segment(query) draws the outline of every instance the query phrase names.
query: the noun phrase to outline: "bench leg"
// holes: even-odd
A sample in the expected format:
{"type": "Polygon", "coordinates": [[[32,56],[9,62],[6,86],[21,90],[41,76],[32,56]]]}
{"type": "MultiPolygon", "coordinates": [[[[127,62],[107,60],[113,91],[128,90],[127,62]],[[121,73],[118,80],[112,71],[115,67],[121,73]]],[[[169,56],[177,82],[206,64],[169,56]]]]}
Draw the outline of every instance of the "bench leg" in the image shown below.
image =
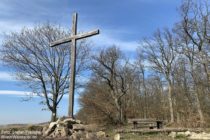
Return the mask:
{"type": "Polygon", "coordinates": [[[137,122],[133,122],[134,129],[138,128],[137,127],[138,122],[137,124],[137,122]]]}
{"type": "Polygon", "coordinates": [[[134,129],[138,128],[137,127],[137,124],[134,124],[134,129]]]}

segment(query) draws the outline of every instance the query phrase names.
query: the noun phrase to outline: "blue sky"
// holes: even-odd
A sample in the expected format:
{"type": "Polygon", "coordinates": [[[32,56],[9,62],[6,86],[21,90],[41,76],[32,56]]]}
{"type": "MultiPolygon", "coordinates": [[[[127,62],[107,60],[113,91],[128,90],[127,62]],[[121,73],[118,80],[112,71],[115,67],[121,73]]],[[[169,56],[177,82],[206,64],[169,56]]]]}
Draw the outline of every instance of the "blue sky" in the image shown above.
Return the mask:
{"type": "MultiPolygon", "coordinates": [[[[73,12],[78,12],[79,16],[78,27],[78,31],[88,31],[92,29],[99,28],[101,32],[100,35],[90,38],[96,48],[108,47],[115,44],[121,48],[128,55],[132,56],[135,52],[136,48],[143,37],[151,36],[155,30],[159,28],[172,27],[174,23],[179,20],[179,15],[176,9],[181,5],[181,0],[113,0],[39,0],[0,0],[0,47],[4,39],[3,37],[5,33],[9,33],[13,31],[20,31],[21,28],[26,27],[32,27],[35,25],[42,23],[51,22],[70,29],[71,25],[71,17],[73,12]]],[[[50,113],[46,111],[41,111],[42,106],[38,104],[40,100],[39,98],[33,98],[33,100],[29,102],[22,102],[21,100],[29,90],[25,88],[20,82],[15,80],[11,69],[6,68],[0,63],[0,124],[21,123],[34,123],[46,121],[50,120],[50,113]]],[[[67,114],[68,98],[65,96],[60,105],[58,115],[62,116],[67,114]]],[[[76,110],[78,110],[78,103],[76,103],[76,110]]]]}

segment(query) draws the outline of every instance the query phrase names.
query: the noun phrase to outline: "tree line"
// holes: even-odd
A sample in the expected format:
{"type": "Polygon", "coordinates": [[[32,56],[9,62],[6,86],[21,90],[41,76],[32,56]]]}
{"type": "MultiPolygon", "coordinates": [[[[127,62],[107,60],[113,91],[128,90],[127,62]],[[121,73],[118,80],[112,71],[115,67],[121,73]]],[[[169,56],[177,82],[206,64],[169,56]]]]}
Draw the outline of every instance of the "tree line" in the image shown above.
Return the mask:
{"type": "Polygon", "coordinates": [[[154,118],[168,121],[172,124],[176,124],[184,126],[191,126],[196,127],[208,124],[210,116],[210,95],[210,58],[209,54],[210,46],[210,14],[208,1],[198,1],[189,0],[184,1],[179,11],[181,16],[181,20],[175,24],[172,29],[159,29],[150,37],[145,38],[139,45],[135,59],[131,62],[119,48],[115,46],[101,50],[99,54],[92,57],[93,61],[90,67],[92,74],[90,79],[80,99],[81,109],[78,115],[82,120],[91,123],[95,122],[113,124],[125,123],[128,118],[154,118]]]}

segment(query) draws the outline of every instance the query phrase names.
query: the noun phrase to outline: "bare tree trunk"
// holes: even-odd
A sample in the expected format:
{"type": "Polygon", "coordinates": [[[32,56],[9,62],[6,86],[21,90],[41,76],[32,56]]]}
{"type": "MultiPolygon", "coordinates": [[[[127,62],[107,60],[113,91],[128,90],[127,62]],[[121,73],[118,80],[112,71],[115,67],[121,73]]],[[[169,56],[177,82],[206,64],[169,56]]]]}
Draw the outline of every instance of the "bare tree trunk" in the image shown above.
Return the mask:
{"type": "Polygon", "coordinates": [[[208,54],[206,54],[201,51],[199,53],[200,57],[201,55],[202,61],[202,65],[203,65],[206,76],[207,84],[207,88],[210,93],[210,70],[209,72],[210,63],[209,65],[210,60],[208,56],[206,55],[208,54]]]}
{"type": "Polygon", "coordinates": [[[119,122],[121,123],[121,115],[122,117],[121,111],[121,107],[117,98],[113,99],[115,100],[115,104],[118,112],[117,117],[119,122]]]}
{"type": "MultiPolygon", "coordinates": [[[[198,94],[198,90],[196,90],[194,93],[195,99],[195,103],[199,116],[201,125],[205,124],[204,123],[204,118],[203,113],[201,107],[199,98],[198,94]]],[[[197,87],[195,88],[197,89],[197,87]]]]}
{"type": "Polygon", "coordinates": [[[197,79],[194,72],[193,65],[191,62],[191,74],[194,81],[194,92],[195,104],[197,111],[198,112],[201,124],[201,126],[204,122],[204,118],[200,103],[200,102],[198,94],[199,90],[198,92],[197,81],[197,79]]]}
{"type": "Polygon", "coordinates": [[[148,116],[148,107],[147,94],[147,88],[145,82],[145,77],[143,69],[142,71],[143,77],[143,81],[144,95],[144,103],[145,101],[144,110],[144,118],[146,119],[148,116]]]}
{"type": "Polygon", "coordinates": [[[173,123],[174,123],[174,113],[172,99],[172,86],[170,82],[169,81],[168,94],[169,107],[170,113],[170,122],[173,123]]]}
{"type": "Polygon", "coordinates": [[[177,119],[176,121],[179,125],[180,123],[180,113],[178,112],[175,114],[177,115],[177,119]]]}
{"type": "Polygon", "coordinates": [[[124,118],[122,117],[124,117],[123,113],[123,109],[121,104],[120,107],[120,123],[124,123],[124,118]]]}
{"type": "Polygon", "coordinates": [[[147,103],[146,94],[145,92],[144,100],[145,104],[144,102],[144,117],[146,120],[147,116],[147,103]]]}
{"type": "Polygon", "coordinates": [[[50,112],[52,113],[51,116],[51,122],[55,122],[57,119],[57,109],[55,108],[50,112]]]}

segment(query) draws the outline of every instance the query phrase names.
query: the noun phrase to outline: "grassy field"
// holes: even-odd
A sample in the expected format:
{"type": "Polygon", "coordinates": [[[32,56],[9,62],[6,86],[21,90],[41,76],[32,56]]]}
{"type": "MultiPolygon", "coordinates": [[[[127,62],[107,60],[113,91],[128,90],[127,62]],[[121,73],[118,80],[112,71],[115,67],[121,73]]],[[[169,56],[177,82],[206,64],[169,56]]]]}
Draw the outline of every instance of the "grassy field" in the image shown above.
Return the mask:
{"type": "MultiPolygon", "coordinates": [[[[167,135],[159,134],[144,135],[133,134],[129,133],[131,134],[122,134],[121,137],[122,140],[174,140],[174,139],[168,136],[167,135]]],[[[179,137],[175,138],[175,139],[180,140],[186,140],[186,138],[182,137],[179,137]]]]}
{"type": "MultiPolygon", "coordinates": [[[[186,138],[184,137],[177,137],[174,139],[173,138],[168,136],[167,134],[161,133],[152,133],[148,134],[147,132],[147,134],[131,133],[120,133],[120,138],[121,138],[120,140],[186,140],[186,138]]],[[[107,133],[110,137],[114,137],[115,133],[116,135],[115,129],[108,129],[110,130],[106,131],[106,135],[107,133]]]]}
{"type": "MultiPolygon", "coordinates": [[[[130,132],[132,133],[120,133],[121,140],[186,140],[188,139],[182,136],[179,136],[175,138],[174,139],[168,136],[167,133],[146,133],[142,134],[138,133],[134,133],[130,132]]],[[[43,126],[46,126],[46,124],[39,124],[35,125],[25,124],[18,124],[14,125],[0,126],[0,131],[3,130],[21,131],[22,130],[38,131],[42,131],[43,126]]],[[[118,132],[114,131],[117,129],[112,127],[106,129],[102,127],[98,127],[95,125],[89,125],[88,130],[92,132],[101,130],[106,132],[107,135],[111,138],[113,138],[116,133],[118,132]]]]}

